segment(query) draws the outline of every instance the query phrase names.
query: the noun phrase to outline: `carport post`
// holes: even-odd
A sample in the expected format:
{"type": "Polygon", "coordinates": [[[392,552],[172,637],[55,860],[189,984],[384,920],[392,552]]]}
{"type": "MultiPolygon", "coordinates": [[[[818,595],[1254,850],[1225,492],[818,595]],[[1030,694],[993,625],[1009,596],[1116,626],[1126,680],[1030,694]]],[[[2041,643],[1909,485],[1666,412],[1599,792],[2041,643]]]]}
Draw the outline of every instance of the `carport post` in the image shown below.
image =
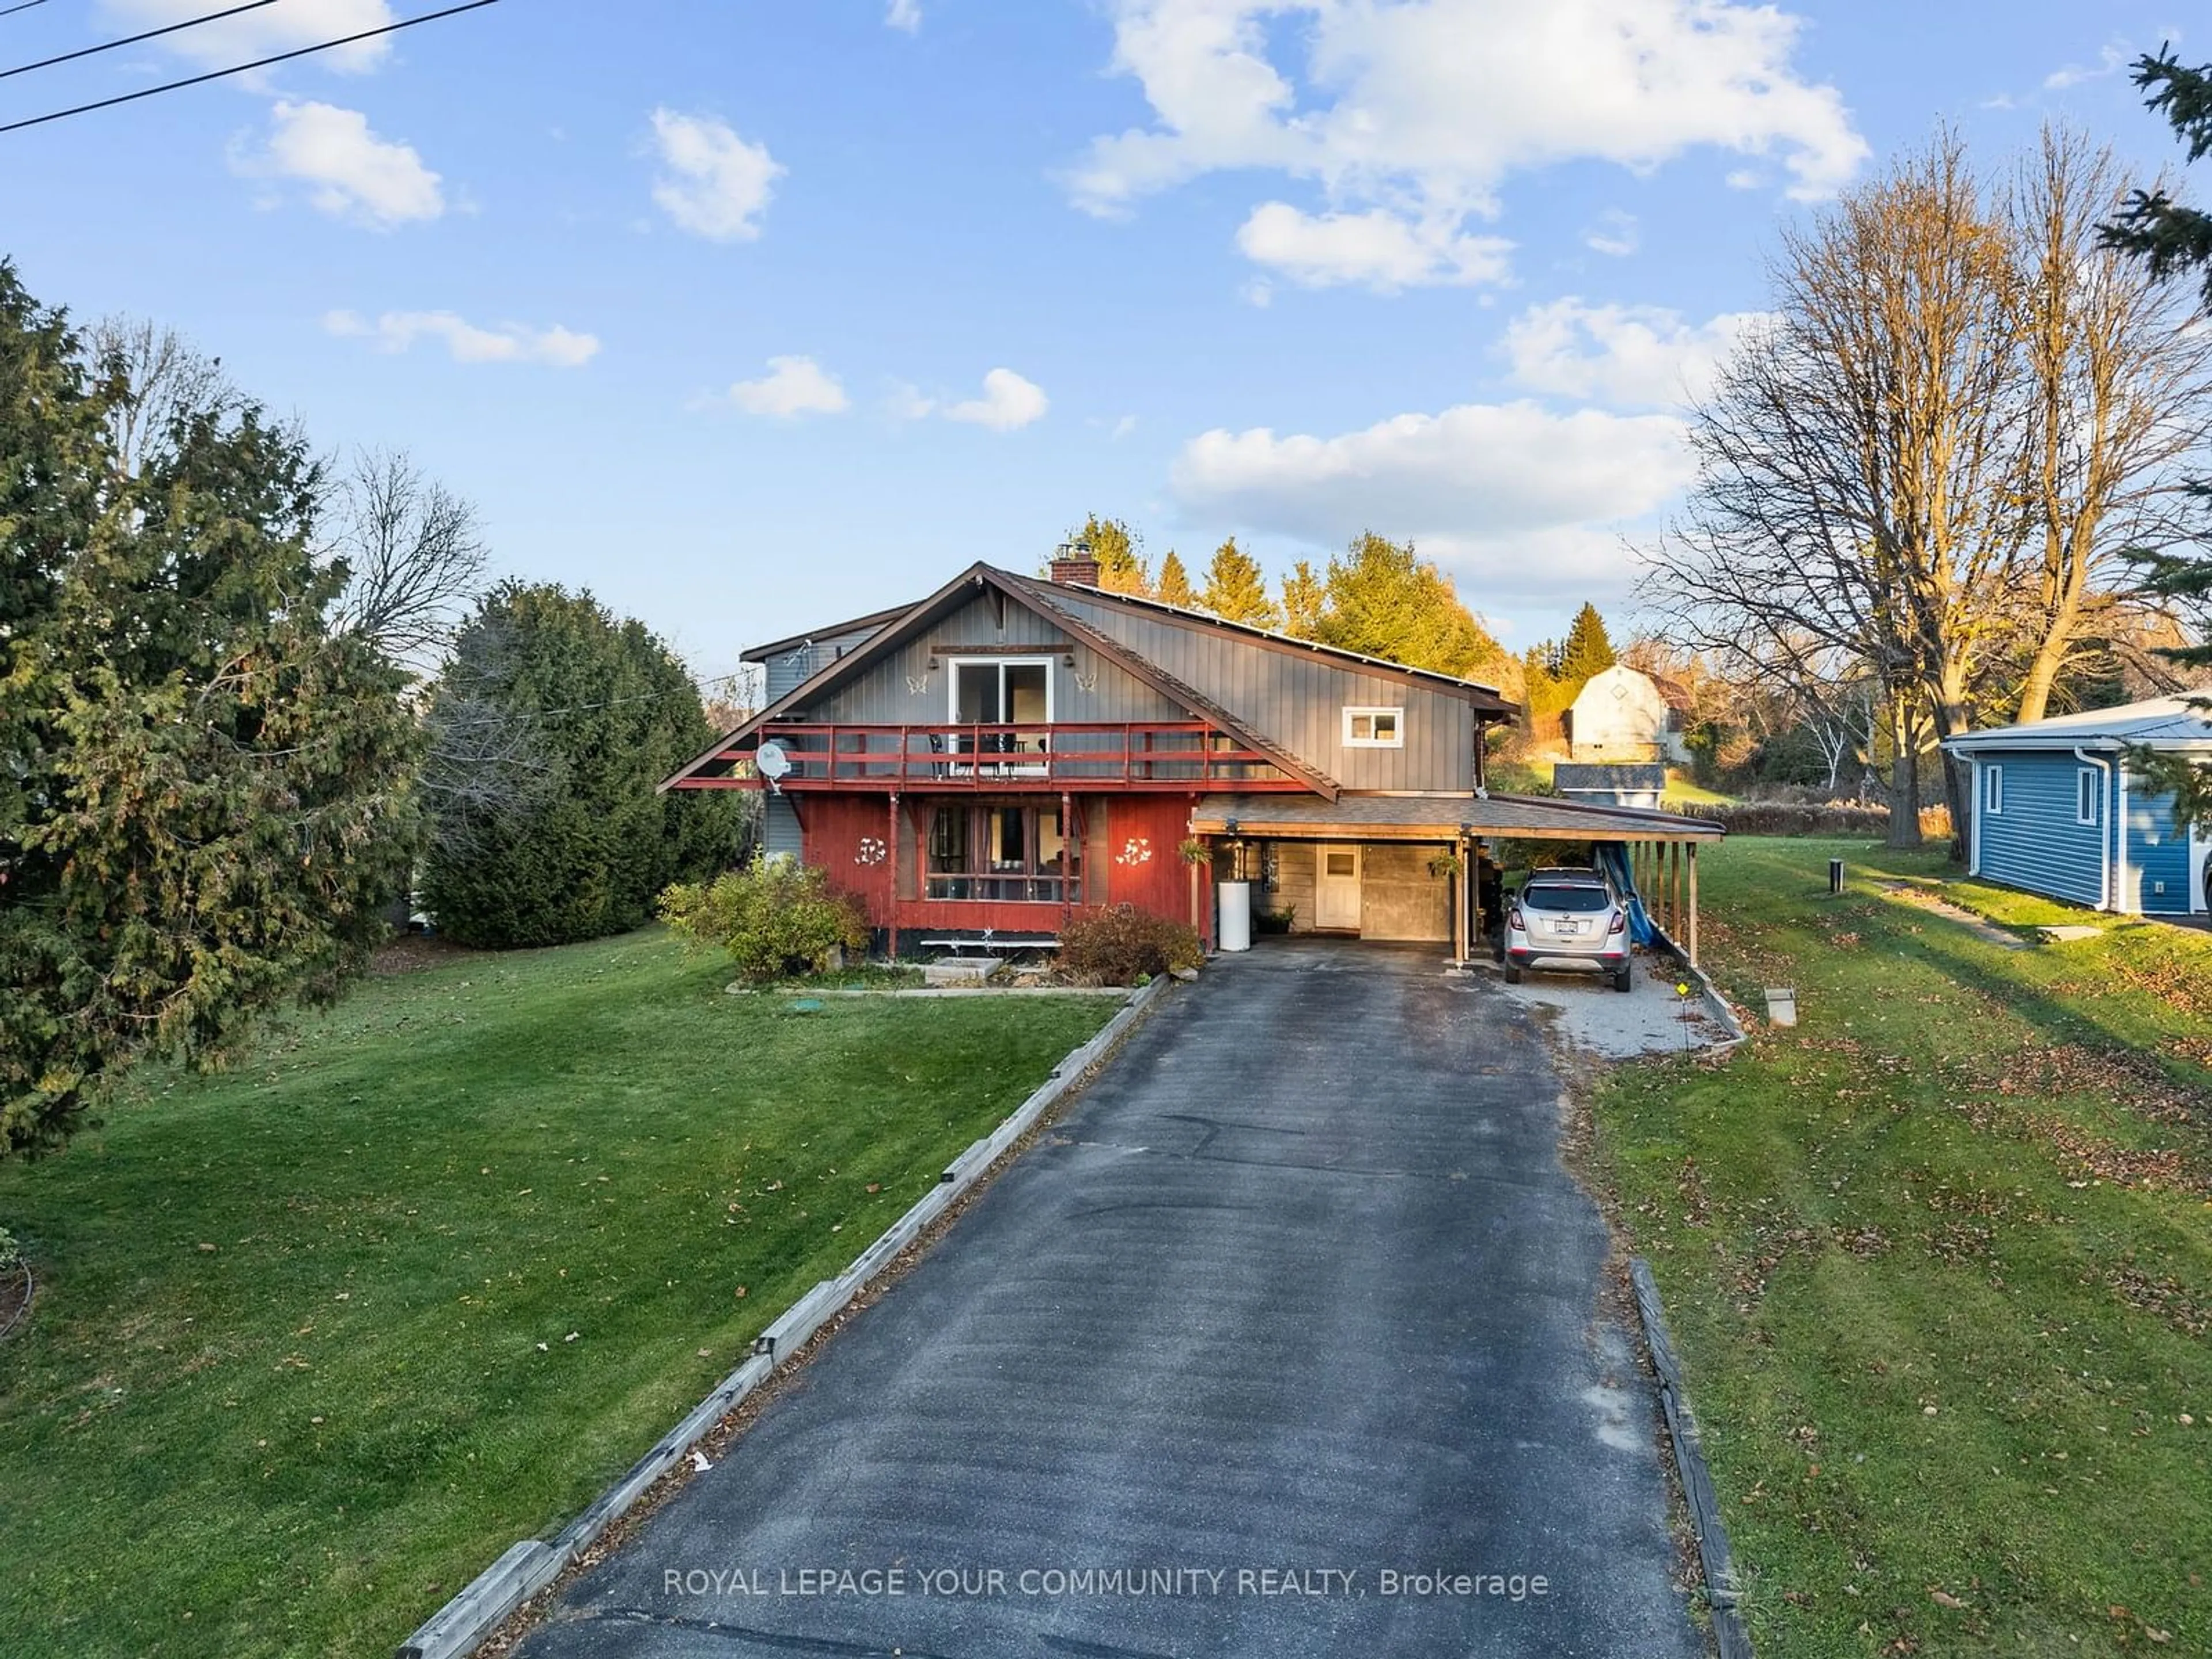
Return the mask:
{"type": "Polygon", "coordinates": [[[1670,937],[1679,937],[1681,922],[1681,842],[1673,841],[1668,843],[1670,852],[1668,882],[1670,921],[1668,929],[1670,937]]]}
{"type": "Polygon", "coordinates": [[[1687,854],[1688,874],[1688,909],[1686,921],[1686,944],[1689,963],[1693,968],[1698,966],[1698,844],[1693,842],[1689,844],[1687,854]]]}
{"type": "Polygon", "coordinates": [[[1455,842],[1458,867],[1452,878],[1453,940],[1455,966],[1463,966],[1468,960],[1468,913],[1471,872],[1468,840],[1462,833],[1455,842]]]}

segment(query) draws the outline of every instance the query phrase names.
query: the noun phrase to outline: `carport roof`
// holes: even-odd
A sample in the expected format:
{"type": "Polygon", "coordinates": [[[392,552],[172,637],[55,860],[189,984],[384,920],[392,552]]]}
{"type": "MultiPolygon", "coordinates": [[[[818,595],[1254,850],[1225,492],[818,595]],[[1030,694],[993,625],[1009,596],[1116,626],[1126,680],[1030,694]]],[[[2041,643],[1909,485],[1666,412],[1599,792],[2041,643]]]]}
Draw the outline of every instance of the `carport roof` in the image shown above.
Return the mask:
{"type": "Polygon", "coordinates": [[[1201,797],[1194,809],[1189,826],[1194,834],[1242,834],[1289,838],[1449,841],[1463,835],[1536,839],[1716,842],[1725,834],[1723,825],[1662,811],[1590,805],[1553,798],[1503,794],[1404,793],[1364,794],[1345,793],[1333,801],[1313,796],[1216,794],[1201,797]]]}

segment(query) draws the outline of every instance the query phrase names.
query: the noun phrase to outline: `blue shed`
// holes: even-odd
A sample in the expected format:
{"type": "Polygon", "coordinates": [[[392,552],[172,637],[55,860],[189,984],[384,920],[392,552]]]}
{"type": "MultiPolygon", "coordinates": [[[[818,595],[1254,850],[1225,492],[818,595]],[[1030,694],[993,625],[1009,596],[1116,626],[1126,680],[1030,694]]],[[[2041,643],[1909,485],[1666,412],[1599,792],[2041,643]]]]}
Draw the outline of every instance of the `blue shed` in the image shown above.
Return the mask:
{"type": "Polygon", "coordinates": [[[1972,763],[1968,872],[1984,878],[2101,910],[2131,915],[2184,915],[2207,911],[2207,867],[2212,841],[2175,825],[2169,796],[2153,793],[2126,768],[2125,754],[2132,747],[2193,755],[2212,763],[2212,717],[2177,696],[1966,734],[1948,740],[1946,750],[1972,763]]]}

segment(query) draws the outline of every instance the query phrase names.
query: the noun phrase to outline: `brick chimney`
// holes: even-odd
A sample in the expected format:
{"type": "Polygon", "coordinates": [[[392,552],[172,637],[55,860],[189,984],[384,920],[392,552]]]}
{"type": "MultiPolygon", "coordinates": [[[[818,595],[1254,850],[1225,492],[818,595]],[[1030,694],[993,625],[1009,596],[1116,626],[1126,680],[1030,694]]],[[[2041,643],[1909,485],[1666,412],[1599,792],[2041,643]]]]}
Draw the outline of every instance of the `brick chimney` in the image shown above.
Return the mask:
{"type": "Polygon", "coordinates": [[[1055,556],[1050,563],[1050,580],[1054,584],[1097,586],[1100,581],[1101,568],[1098,561],[1085,550],[1069,556],[1055,556]]]}

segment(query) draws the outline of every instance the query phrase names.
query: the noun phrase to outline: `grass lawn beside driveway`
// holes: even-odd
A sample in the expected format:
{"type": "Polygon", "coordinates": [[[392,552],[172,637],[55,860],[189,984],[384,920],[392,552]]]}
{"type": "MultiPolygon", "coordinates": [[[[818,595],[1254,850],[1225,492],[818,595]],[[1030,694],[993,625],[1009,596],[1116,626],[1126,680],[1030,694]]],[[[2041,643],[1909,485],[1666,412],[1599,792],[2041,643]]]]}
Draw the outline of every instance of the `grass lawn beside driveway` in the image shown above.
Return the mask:
{"type": "MultiPolygon", "coordinates": [[[[1726,1067],[1667,1060],[1615,1071],[1596,1094],[1600,1174],[1613,1184],[1632,1248],[1650,1257],[1677,1339],[1740,1566],[1754,1644],[1783,1656],[2212,1654],[2212,936],[2154,924],[2110,925],[2097,940],[2012,951],[1879,886],[1874,878],[1933,881],[1942,861],[1848,842],[1735,839],[1704,854],[1706,963],[1731,996],[1757,1013],[1763,986],[1795,986],[1800,1025],[1756,1033],[1726,1067]],[[1826,896],[1826,860],[1847,859],[1847,893],[1826,896]]],[[[2008,928],[2100,918],[1963,880],[1944,894],[2008,928]]]]}
{"type": "Polygon", "coordinates": [[[0,1168],[0,1217],[24,1239],[41,1279],[34,1316],[0,1352],[0,1646],[5,1655],[386,1655],[412,1627],[515,1540],[549,1530],[578,1510],[742,1358],[752,1336],[814,1281],[833,1276],[1115,1011],[1111,999],[829,1000],[818,1013],[796,1013],[787,997],[723,995],[727,968],[654,930],[594,945],[493,957],[367,982],[332,1015],[295,1020],[231,1075],[163,1079],[45,1164],[0,1168]]]}

